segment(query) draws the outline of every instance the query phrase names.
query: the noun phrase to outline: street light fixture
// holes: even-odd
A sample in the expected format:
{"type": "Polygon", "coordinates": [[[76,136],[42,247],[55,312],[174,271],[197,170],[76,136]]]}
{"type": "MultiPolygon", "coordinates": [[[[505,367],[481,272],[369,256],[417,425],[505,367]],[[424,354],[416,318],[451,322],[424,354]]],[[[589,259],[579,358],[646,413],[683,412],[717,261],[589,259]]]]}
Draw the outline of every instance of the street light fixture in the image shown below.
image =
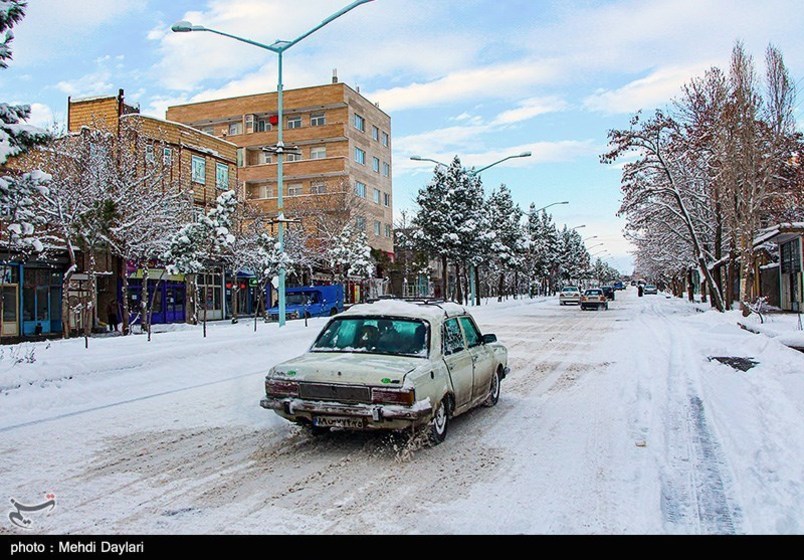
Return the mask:
{"type": "Polygon", "coordinates": [[[481,168],[477,170],[471,170],[466,173],[471,177],[474,177],[478,175],[482,172],[488,169],[505,161],[516,158],[523,158],[532,156],[532,152],[526,151],[519,154],[508,156],[500,160],[481,168]]]}
{"type": "Polygon", "coordinates": [[[411,160],[416,161],[425,161],[435,163],[438,165],[445,167],[449,167],[449,165],[440,161],[429,158],[424,158],[420,156],[416,155],[410,157],[411,160]]]}
{"type": "Polygon", "coordinates": [[[576,227],[571,228],[571,230],[575,230],[579,229],[584,228],[586,227],[585,223],[584,225],[574,226],[576,227]]]}
{"type": "Polygon", "coordinates": [[[598,237],[599,236],[595,235],[583,239],[583,242],[585,242],[592,239],[597,239],[598,237]]]}
{"type": "Polygon", "coordinates": [[[569,201],[563,201],[561,202],[557,202],[549,204],[546,206],[535,210],[535,212],[540,212],[549,208],[556,205],[566,205],[570,203],[569,201]]]}
{"type": "MultiPolygon", "coordinates": [[[[277,155],[277,184],[278,192],[277,203],[278,241],[280,254],[284,254],[284,228],[285,222],[283,196],[284,185],[283,166],[284,154],[298,148],[285,147],[283,139],[283,102],[283,55],[285,51],[334,20],[355,8],[372,0],[357,0],[328,17],[316,26],[290,41],[278,40],[269,45],[198,25],[194,25],[188,21],[179,21],[170,28],[175,32],[183,32],[204,31],[213,33],[268,50],[278,55],[277,115],[278,119],[277,140],[276,146],[270,150],[277,155]]],[[[279,327],[284,326],[286,321],[286,309],[285,282],[286,272],[284,265],[280,265],[278,288],[279,327]]]]}
{"type": "Polygon", "coordinates": [[[602,243],[600,243],[593,245],[592,246],[587,248],[587,251],[596,247],[602,246],[605,244],[601,242],[602,243]]]}

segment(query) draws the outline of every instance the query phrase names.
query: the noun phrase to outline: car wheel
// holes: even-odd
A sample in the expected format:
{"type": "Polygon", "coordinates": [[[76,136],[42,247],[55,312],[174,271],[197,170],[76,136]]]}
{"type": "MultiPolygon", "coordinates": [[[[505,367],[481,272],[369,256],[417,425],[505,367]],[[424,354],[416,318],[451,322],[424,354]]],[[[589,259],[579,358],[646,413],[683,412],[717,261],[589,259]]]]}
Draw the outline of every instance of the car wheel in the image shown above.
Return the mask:
{"type": "Polygon", "coordinates": [[[609,308],[608,304],[605,305],[605,310],[608,310],[609,308]]]}
{"type": "Polygon", "coordinates": [[[488,407],[492,407],[496,405],[499,399],[500,394],[501,390],[501,377],[499,367],[494,373],[492,377],[491,384],[488,396],[484,402],[484,406],[488,407]]]}
{"type": "Polygon", "coordinates": [[[338,312],[336,308],[332,308],[330,314],[330,316],[334,316],[337,315],[338,312]]]}
{"type": "Polygon", "coordinates": [[[429,443],[434,446],[439,444],[445,440],[447,433],[449,421],[448,399],[446,397],[440,401],[428,426],[428,435],[429,443]]]}

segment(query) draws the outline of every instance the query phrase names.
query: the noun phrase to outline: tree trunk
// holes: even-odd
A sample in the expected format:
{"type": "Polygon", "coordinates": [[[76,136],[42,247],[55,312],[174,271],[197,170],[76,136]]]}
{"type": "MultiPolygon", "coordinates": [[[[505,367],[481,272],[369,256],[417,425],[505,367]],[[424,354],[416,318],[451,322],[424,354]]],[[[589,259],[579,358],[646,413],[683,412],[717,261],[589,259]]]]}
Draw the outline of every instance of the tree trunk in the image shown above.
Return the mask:
{"type": "Polygon", "coordinates": [[[442,269],[442,298],[445,302],[449,299],[448,294],[448,264],[446,255],[442,255],[441,259],[442,269]]]}
{"type": "Polygon", "coordinates": [[[456,302],[460,303],[463,301],[463,297],[461,277],[460,264],[456,261],[454,265],[455,269],[456,283],[456,293],[455,298],[456,302]]]}
{"type": "Polygon", "coordinates": [[[476,288],[475,301],[475,305],[480,307],[481,303],[481,287],[479,270],[479,266],[474,266],[475,284],[476,288]]]}
{"type": "Polygon", "coordinates": [[[694,302],[694,290],[693,273],[692,275],[693,269],[688,267],[687,274],[687,293],[689,302],[694,302]]]}
{"type": "Polygon", "coordinates": [[[130,334],[130,316],[128,306],[128,300],[129,280],[127,272],[127,268],[125,259],[120,258],[121,263],[119,271],[118,271],[121,283],[121,295],[122,303],[120,304],[122,327],[122,333],[124,336],[130,334]]]}

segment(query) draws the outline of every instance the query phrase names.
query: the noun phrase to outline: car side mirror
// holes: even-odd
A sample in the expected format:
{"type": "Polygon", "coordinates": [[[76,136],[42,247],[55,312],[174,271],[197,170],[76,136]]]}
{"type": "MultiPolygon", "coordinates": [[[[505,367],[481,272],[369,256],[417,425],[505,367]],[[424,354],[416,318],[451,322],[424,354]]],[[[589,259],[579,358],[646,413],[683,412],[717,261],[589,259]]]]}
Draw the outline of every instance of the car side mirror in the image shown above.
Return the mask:
{"type": "Polygon", "coordinates": [[[487,335],[483,335],[482,340],[483,344],[488,344],[497,342],[497,338],[495,334],[485,334],[487,335]]]}

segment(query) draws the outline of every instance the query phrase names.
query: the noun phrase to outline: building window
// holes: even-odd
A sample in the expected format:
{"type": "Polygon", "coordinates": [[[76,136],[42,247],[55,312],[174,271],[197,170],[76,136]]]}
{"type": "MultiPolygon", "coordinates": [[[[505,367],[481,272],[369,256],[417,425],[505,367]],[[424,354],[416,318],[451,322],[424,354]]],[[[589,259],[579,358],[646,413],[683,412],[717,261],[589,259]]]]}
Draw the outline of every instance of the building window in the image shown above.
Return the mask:
{"type": "Polygon", "coordinates": [[[311,194],[325,194],[326,192],[326,185],[324,184],[315,184],[311,186],[311,194]]]}
{"type": "Polygon", "coordinates": [[[145,150],[146,158],[146,162],[151,163],[155,162],[154,150],[154,146],[152,145],[146,145],[145,150]]]}
{"type": "Polygon", "coordinates": [[[214,136],[215,135],[214,133],[215,131],[213,126],[206,126],[208,127],[203,127],[200,129],[203,133],[214,136]]]}
{"type": "Polygon", "coordinates": [[[297,129],[302,127],[302,118],[299,114],[298,116],[291,116],[287,118],[287,129],[297,129]]]}
{"type": "Polygon", "coordinates": [[[390,206],[391,196],[389,193],[383,193],[383,203],[385,207],[389,207],[390,206]]]}
{"type": "Polygon", "coordinates": [[[326,125],[326,118],[324,112],[311,113],[311,126],[322,126],[326,125]]]}
{"type": "Polygon", "coordinates": [[[232,136],[234,135],[238,135],[242,134],[243,129],[242,122],[233,122],[228,124],[228,135],[232,136]]]}
{"type": "Polygon", "coordinates": [[[360,197],[362,198],[366,198],[367,194],[367,188],[365,184],[361,182],[356,182],[355,187],[355,194],[360,197]]]}
{"type": "Polygon", "coordinates": [[[327,156],[326,151],[326,147],[313,147],[310,151],[310,159],[314,160],[321,159],[325,159],[327,156]]]}
{"type": "Polygon", "coordinates": [[[262,164],[269,164],[273,163],[273,161],[272,154],[268,152],[262,152],[261,155],[261,160],[262,164]]]}
{"type": "Polygon", "coordinates": [[[373,200],[378,206],[381,202],[381,191],[377,189],[373,189],[373,200]]]}
{"type": "Polygon", "coordinates": [[[380,171],[380,161],[378,158],[374,157],[372,159],[372,168],[374,172],[379,173],[380,171]]]}
{"type": "Polygon", "coordinates": [[[379,130],[376,126],[372,126],[372,139],[376,141],[379,141],[379,135],[380,131],[379,130]]]}
{"type": "Polygon", "coordinates": [[[387,238],[391,238],[392,236],[392,226],[388,224],[386,224],[385,227],[385,237],[387,238]]]}
{"type": "Polygon", "coordinates": [[[384,132],[382,132],[382,144],[383,146],[388,147],[389,145],[389,137],[388,133],[384,132]]]}
{"type": "Polygon", "coordinates": [[[365,231],[366,227],[366,221],[365,217],[359,216],[357,216],[355,222],[356,228],[361,231],[365,231]]]}
{"type": "Polygon", "coordinates": [[[385,178],[390,176],[390,164],[386,162],[383,162],[382,169],[382,174],[385,178]]]}
{"type": "Polygon", "coordinates": [[[355,162],[356,162],[362,165],[365,165],[366,159],[366,153],[365,151],[361,149],[356,147],[355,150],[354,154],[355,162]]]}
{"type": "Polygon", "coordinates": [[[287,186],[287,196],[299,196],[303,194],[303,188],[301,184],[292,184],[287,186]]]}
{"type": "Polygon", "coordinates": [[[256,121],[256,132],[264,132],[272,130],[272,127],[270,123],[265,119],[260,119],[256,121]]]}
{"type": "Polygon", "coordinates": [[[358,114],[354,114],[354,127],[358,130],[362,132],[365,132],[365,118],[358,114]]]}
{"type": "Polygon", "coordinates": [[[378,237],[381,236],[382,230],[381,232],[382,225],[380,221],[375,221],[374,224],[374,235],[378,237]]]}
{"type": "Polygon", "coordinates": [[[217,163],[216,166],[216,188],[223,190],[228,190],[229,186],[229,169],[227,164],[217,163]]]}
{"type": "Polygon", "coordinates": [[[206,173],[205,158],[197,156],[192,156],[192,167],[191,178],[192,182],[201,184],[205,184],[205,177],[206,173]]]}
{"type": "Polygon", "coordinates": [[[285,153],[285,160],[283,161],[289,162],[293,162],[299,161],[303,160],[301,154],[291,153],[292,152],[289,152],[285,153]]]}
{"type": "Polygon", "coordinates": [[[172,162],[172,149],[168,147],[164,147],[166,148],[163,148],[163,162],[164,166],[168,167],[171,166],[172,162]]]}
{"type": "Polygon", "coordinates": [[[245,149],[243,148],[238,148],[236,152],[236,163],[238,168],[240,168],[244,167],[245,163],[245,149]]]}

